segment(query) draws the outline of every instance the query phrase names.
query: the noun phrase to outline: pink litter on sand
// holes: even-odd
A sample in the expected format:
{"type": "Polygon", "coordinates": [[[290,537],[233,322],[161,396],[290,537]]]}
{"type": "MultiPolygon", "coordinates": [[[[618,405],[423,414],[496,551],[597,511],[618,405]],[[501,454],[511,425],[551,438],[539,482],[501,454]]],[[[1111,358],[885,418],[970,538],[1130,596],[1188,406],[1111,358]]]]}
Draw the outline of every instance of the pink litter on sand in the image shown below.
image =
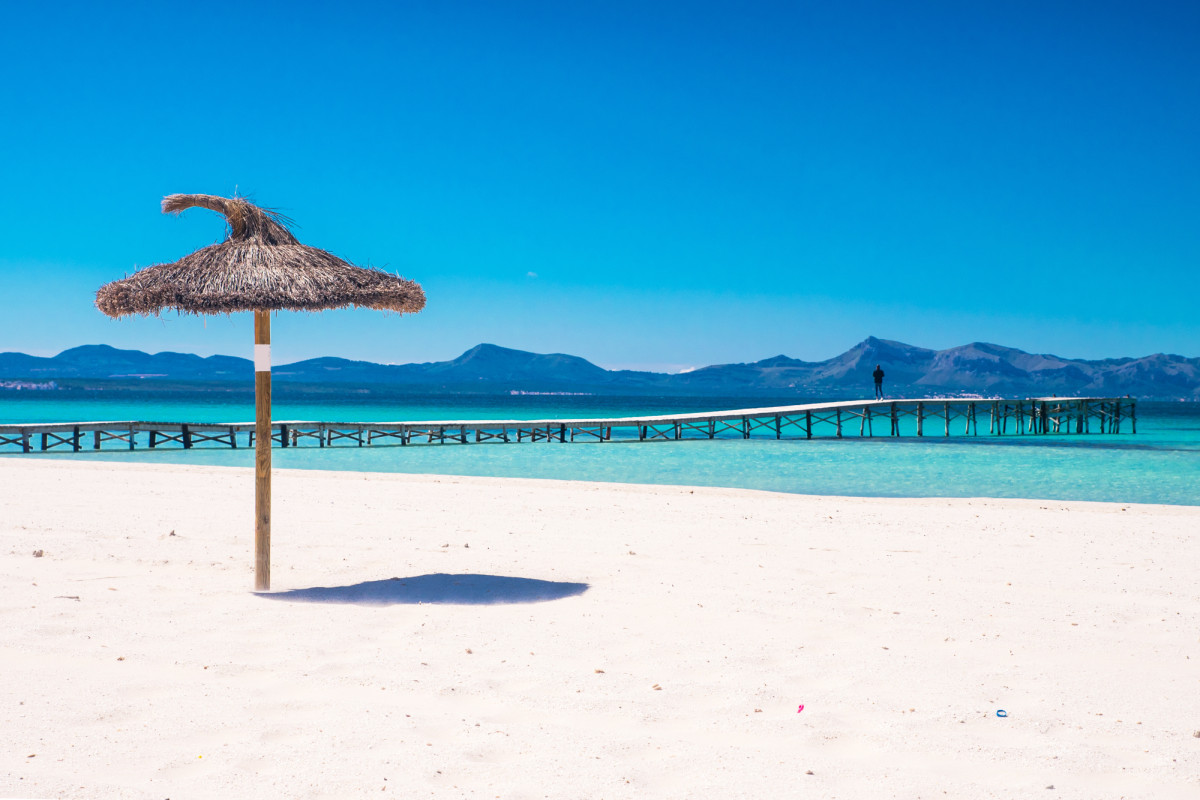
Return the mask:
{"type": "Polygon", "coordinates": [[[802,712],[804,709],[804,705],[802,704],[800,704],[797,713],[798,713],[802,712]]]}

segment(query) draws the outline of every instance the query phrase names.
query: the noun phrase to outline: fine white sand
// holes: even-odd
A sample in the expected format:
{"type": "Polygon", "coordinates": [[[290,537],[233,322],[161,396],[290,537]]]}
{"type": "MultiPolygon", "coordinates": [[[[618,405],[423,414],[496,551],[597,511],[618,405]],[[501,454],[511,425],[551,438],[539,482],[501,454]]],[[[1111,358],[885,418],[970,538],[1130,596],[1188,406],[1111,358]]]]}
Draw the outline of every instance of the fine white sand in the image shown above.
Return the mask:
{"type": "Polygon", "coordinates": [[[274,595],[255,595],[252,587],[252,474],[244,469],[93,463],[17,456],[0,461],[0,797],[258,798],[449,797],[512,798],[983,798],[1196,798],[1200,787],[1200,508],[1045,501],[846,499],[698,488],[298,471],[275,473],[274,595]]]}

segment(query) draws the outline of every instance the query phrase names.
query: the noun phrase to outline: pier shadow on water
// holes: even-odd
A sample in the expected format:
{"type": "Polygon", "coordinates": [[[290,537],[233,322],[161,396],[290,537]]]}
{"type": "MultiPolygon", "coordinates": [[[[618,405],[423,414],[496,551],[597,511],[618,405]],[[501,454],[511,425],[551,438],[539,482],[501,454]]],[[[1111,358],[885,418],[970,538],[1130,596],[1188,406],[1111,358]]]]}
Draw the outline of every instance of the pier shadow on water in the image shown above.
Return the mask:
{"type": "Polygon", "coordinates": [[[260,594],[270,599],[306,602],[374,605],[418,604],[422,603],[466,605],[479,605],[546,602],[582,594],[590,586],[585,583],[547,581],[517,577],[477,574],[452,574],[437,573],[402,578],[396,577],[342,586],[308,588],[260,594]]]}

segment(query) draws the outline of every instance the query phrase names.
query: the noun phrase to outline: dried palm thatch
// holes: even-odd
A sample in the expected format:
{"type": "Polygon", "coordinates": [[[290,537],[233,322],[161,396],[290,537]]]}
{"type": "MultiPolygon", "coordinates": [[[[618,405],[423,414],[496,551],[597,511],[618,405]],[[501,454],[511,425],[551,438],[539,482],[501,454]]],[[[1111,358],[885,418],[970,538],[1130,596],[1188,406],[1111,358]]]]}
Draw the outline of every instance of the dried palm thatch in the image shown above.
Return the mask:
{"type": "Polygon", "coordinates": [[[230,228],[226,240],[193,253],[176,262],[147,267],[128,277],[102,286],[96,294],[96,307],[111,317],[158,314],[165,310],[199,314],[219,314],[246,311],[286,310],[313,311],[353,306],[405,313],[419,312],[425,305],[425,294],[417,283],[378,269],[356,267],[323,250],[300,244],[287,227],[288,220],[275,212],[258,207],[241,198],[176,194],[162,200],[163,213],[178,213],[195,206],[224,214],[230,228]]]}

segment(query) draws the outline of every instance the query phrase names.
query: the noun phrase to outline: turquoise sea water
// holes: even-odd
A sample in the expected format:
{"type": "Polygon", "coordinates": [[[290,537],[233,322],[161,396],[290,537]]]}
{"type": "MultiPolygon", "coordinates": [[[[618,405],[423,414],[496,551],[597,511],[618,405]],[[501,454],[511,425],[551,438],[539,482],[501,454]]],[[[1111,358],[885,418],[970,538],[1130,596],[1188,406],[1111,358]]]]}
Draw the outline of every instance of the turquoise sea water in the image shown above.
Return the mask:
{"type": "MultiPolygon", "coordinates": [[[[1013,497],[1200,505],[1200,404],[1140,402],[1137,435],[966,436],[909,438],[780,439],[773,438],[637,442],[446,445],[301,447],[275,450],[273,463],[280,468],[445,474],[716,486],[826,495],[945,497],[1013,497]]],[[[516,419],[646,415],[804,403],[798,398],[518,396],[442,396],[360,393],[306,395],[278,387],[274,419],[362,421],[441,419],[516,419]]],[[[253,420],[253,398],[250,392],[153,393],[0,391],[0,422],[123,420],[237,422],[253,420]]],[[[12,458],[251,466],[252,450],[200,446],[188,451],[173,448],[13,454],[12,458]]]]}

